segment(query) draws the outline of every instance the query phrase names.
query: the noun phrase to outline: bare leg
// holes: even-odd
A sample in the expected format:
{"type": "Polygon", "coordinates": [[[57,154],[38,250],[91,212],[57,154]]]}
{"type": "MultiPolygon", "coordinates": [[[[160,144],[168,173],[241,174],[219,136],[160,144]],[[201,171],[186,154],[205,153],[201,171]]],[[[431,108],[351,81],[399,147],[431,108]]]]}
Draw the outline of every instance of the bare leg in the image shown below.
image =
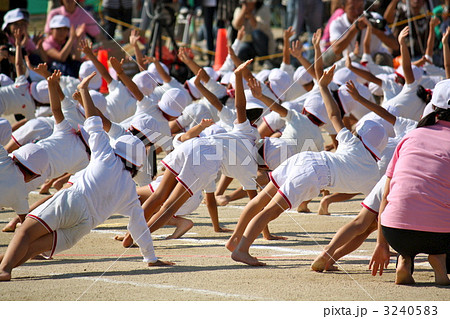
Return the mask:
{"type": "Polygon", "coordinates": [[[177,227],[176,228],[172,235],[169,236],[165,239],[176,239],[181,237],[182,236],[193,227],[194,223],[190,220],[179,216],[177,217],[173,216],[169,221],[167,225],[173,226],[177,227]]]}
{"type": "Polygon", "coordinates": [[[285,199],[277,192],[268,205],[252,219],[246,228],[244,234],[236,248],[233,252],[231,256],[233,260],[253,266],[262,266],[266,264],[260,262],[249,254],[249,249],[251,245],[258,236],[267,225],[271,221],[277,218],[284,211],[289,208],[289,206],[285,199]]]}
{"type": "Polygon", "coordinates": [[[232,235],[228,241],[225,246],[229,251],[233,252],[240,240],[248,224],[254,216],[255,216],[271,201],[272,197],[276,194],[277,190],[276,186],[271,182],[257,195],[257,196],[246,205],[243,211],[240,216],[239,220],[234,231],[232,235]]]}
{"type": "MultiPolygon", "coordinates": [[[[48,234],[47,229],[38,222],[29,218],[23,224],[18,230],[12,239],[8,247],[0,265],[0,281],[10,280],[12,269],[28,258],[30,258],[30,254],[29,252],[33,242],[48,234]]],[[[52,242],[50,240],[50,246],[45,246],[45,250],[50,250],[52,242]]]]}
{"type": "Polygon", "coordinates": [[[223,195],[223,194],[230,184],[232,182],[233,178],[222,175],[218,183],[215,194],[216,196],[223,195]]]}
{"type": "Polygon", "coordinates": [[[412,276],[411,271],[411,267],[413,260],[408,256],[404,256],[400,255],[398,259],[398,262],[396,270],[396,276],[395,283],[401,285],[415,284],[415,281],[412,276]]]}
{"type": "Polygon", "coordinates": [[[334,193],[333,194],[325,196],[324,196],[320,202],[320,205],[318,213],[320,215],[330,215],[329,211],[328,213],[328,208],[331,203],[344,201],[352,198],[358,194],[334,193]]]}
{"type": "Polygon", "coordinates": [[[11,138],[9,142],[4,146],[6,147],[4,147],[7,152],[10,153],[16,150],[20,147],[14,140],[14,139],[11,138]]]}
{"type": "Polygon", "coordinates": [[[308,203],[312,200],[307,200],[309,201],[305,201],[300,204],[297,209],[297,212],[302,212],[309,213],[310,211],[309,207],[308,209],[308,203]]]}
{"type": "Polygon", "coordinates": [[[435,275],[435,283],[439,285],[450,285],[450,281],[447,274],[446,258],[446,254],[441,254],[439,255],[430,255],[428,256],[428,260],[434,271],[435,275]]]}
{"type": "Polygon", "coordinates": [[[71,174],[69,173],[65,173],[67,174],[64,174],[60,177],[56,179],[57,180],[53,183],[53,187],[58,191],[62,189],[64,185],[65,184],[69,181],[71,174]]]}
{"type": "Polygon", "coordinates": [[[18,223],[20,223],[20,219],[19,216],[15,216],[2,230],[2,232],[14,232],[18,223]]]}
{"type": "Polygon", "coordinates": [[[50,194],[50,192],[49,191],[53,184],[56,180],[56,178],[45,182],[42,186],[41,184],[41,190],[40,188],[39,194],[50,194]]]}
{"type": "Polygon", "coordinates": [[[320,272],[326,270],[327,266],[331,266],[335,261],[357,248],[373,230],[373,224],[376,223],[376,215],[371,212],[367,209],[364,206],[356,218],[339,229],[330,242],[325,248],[323,252],[315,259],[311,266],[311,269],[320,272]],[[352,242],[354,239],[355,241],[352,246],[343,251],[340,252],[339,256],[335,256],[335,252],[339,249],[352,242]],[[370,228],[370,232],[366,235],[366,230],[370,228]],[[356,237],[362,235],[362,237],[357,240],[356,237]]]}

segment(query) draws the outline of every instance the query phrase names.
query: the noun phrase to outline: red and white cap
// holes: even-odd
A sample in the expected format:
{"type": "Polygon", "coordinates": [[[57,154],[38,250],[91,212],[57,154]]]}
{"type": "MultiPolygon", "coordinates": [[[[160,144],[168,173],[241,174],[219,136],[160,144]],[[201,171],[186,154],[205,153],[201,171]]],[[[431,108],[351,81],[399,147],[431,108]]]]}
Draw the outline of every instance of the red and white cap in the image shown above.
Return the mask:
{"type": "Polygon", "coordinates": [[[17,8],[12,10],[11,10],[6,13],[3,18],[4,22],[2,26],[2,30],[5,30],[8,25],[8,24],[16,22],[21,20],[25,20],[27,21],[29,20],[24,11],[24,9],[17,8]]]}
{"type": "Polygon", "coordinates": [[[30,86],[30,92],[33,98],[37,101],[43,104],[49,104],[49,99],[48,84],[47,80],[42,80],[38,82],[32,82],[30,86]]]}
{"type": "Polygon", "coordinates": [[[49,160],[47,151],[40,146],[36,144],[29,143],[21,147],[12,153],[13,158],[17,159],[20,163],[32,172],[37,175],[42,175],[46,170],[48,166],[49,160]]]}
{"type": "MultiPolygon", "coordinates": [[[[424,74],[424,73],[423,69],[414,65],[411,65],[415,81],[418,83],[420,82],[424,74]]],[[[400,66],[395,70],[395,74],[399,75],[400,77],[405,78],[404,71],[402,66],[400,66]]]]}
{"type": "Polygon", "coordinates": [[[96,68],[92,61],[88,60],[89,61],[84,61],[80,66],[79,73],[79,77],[81,80],[88,76],[93,72],[97,72],[95,76],[90,80],[88,87],[91,89],[95,90],[99,90],[101,86],[102,82],[102,77],[96,68]]]}
{"type": "Polygon", "coordinates": [[[139,168],[142,166],[146,157],[146,153],[144,144],[142,143],[140,139],[133,135],[126,134],[119,137],[114,143],[113,147],[115,154],[124,159],[128,162],[139,168]]]}
{"type": "Polygon", "coordinates": [[[448,79],[438,82],[434,88],[432,96],[431,103],[435,106],[442,109],[449,109],[450,107],[450,79],[448,79]]]}
{"type": "Polygon", "coordinates": [[[325,105],[322,98],[320,94],[310,94],[312,95],[308,96],[304,103],[304,109],[309,113],[315,116],[316,117],[325,124],[329,122],[329,120],[325,105]]]}
{"type": "Polygon", "coordinates": [[[388,139],[387,134],[385,130],[382,125],[372,120],[367,120],[363,121],[359,121],[356,125],[355,129],[360,138],[362,142],[366,147],[377,159],[381,159],[383,151],[387,144],[388,139]]]}
{"type": "Polygon", "coordinates": [[[172,88],[164,93],[159,103],[158,102],[158,107],[165,113],[171,116],[176,117],[180,116],[184,109],[188,104],[189,100],[186,91],[182,90],[178,88],[172,88]]]}
{"type": "Polygon", "coordinates": [[[230,82],[230,78],[233,73],[234,72],[226,72],[222,77],[220,81],[220,84],[224,85],[228,85],[230,82]]]}
{"type": "Polygon", "coordinates": [[[280,69],[274,68],[276,69],[272,69],[270,73],[268,78],[269,84],[269,86],[273,92],[280,100],[284,101],[286,92],[289,88],[291,85],[292,80],[291,79],[288,73],[280,69]]]}
{"type": "MultiPolygon", "coordinates": [[[[156,80],[156,82],[160,85],[164,84],[163,83],[163,80],[159,74],[154,63],[151,63],[148,67],[147,71],[150,72],[152,79],[156,80]]],[[[160,64],[166,72],[167,73],[169,74],[170,73],[168,68],[164,63],[160,62],[160,64]]]]}
{"type": "Polygon", "coordinates": [[[157,137],[161,136],[160,135],[158,131],[158,124],[154,118],[144,113],[144,114],[134,117],[130,124],[130,130],[134,129],[138,131],[144,135],[151,143],[155,143],[157,137]]]}
{"type": "Polygon", "coordinates": [[[305,85],[312,82],[313,80],[313,78],[307,71],[303,66],[299,66],[294,73],[293,78],[293,80],[301,84],[301,85],[305,85]]]}
{"type": "Polygon", "coordinates": [[[356,74],[346,67],[340,69],[335,72],[333,78],[333,82],[341,86],[342,85],[343,85],[348,81],[353,81],[354,83],[357,82],[357,78],[356,74]]]}
{"type": "Polygon", "coordinates": [[[265,69],[264,69],[260,71],[255,75],[255,78],[261,82],[265,82],[268,78],[270,73],[271,73],[271,70],[265,69]]]}
{"type": "Polygon", "coordinates": [[[145,70],[136,74],[132,79],[133,81],[138,87],[142,93],[146,96],[148,96],[152,94],[155,88],[158,84],[157,80],[154,78],[152,73],[148,71],[145,70]]]}
{"type": "Polygon", "coordinates": [[[255,98],[252,94],[250,89],[246,89],[248,90],[244,90],[244,92],[246,99],[246,108],[247,110],[254,109],[263,109],[267,107],[259,100],[255,98]]]}
{"type": "Polygon", "coordinates": [[[6,75],[2,73],[0,73],[0,87],[2,87],[13,84],[14,82],[11,78],[6,75]]]}
{"type": "Polygon", "coordinates": [[[0,118],[0,144],[4,146],[5,145],[8,143],[11,138],[12,132],[12,128],[8,120],[4,119],[5,118],[0,118]]]}
{"type": "Polygon", "coordinates": [[[202,95],[195,85],[194,80],[195,82],[196,76],[195,76],[187,80],[186,81],[184,87],[188,90],[193,99],[196,100],[200,99],[202,96],[202,95]]]}
{"type": "Polygon", "coordinates": [[[210,78],[214,80],[215,81],[219,80],[220,74],[215,71],[212,67],[205,67],[203,68],[210,78]]]}
{"type": "Polygon", "coordinates": [[[71,26],[71,24],[69,18],[63,15],[56,15],[51,18],[49,25],[50,29],[57,28],[70,28],[71,26]]]}

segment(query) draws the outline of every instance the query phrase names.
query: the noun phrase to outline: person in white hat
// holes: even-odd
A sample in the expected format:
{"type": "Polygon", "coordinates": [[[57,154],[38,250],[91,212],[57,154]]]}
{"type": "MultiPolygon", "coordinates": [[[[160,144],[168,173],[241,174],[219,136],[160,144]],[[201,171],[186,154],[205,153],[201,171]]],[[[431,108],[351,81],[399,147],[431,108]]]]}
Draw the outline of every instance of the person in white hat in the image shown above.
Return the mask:
{"type": "Polygon", "coordinates": [[[318,83],[327,110],[328,116],[338,133],[337,138],[339,145],[335,153],[327,152],[303,152],[289,158],[270,174],[271,181],[257,197],[249,202],[242,213],[238,225],[225,246],[232,252],[232,260],[255,266],[265,265],[249,254],[250,245],[267,225],[268,222],[276,218],[286,209],[300,205],[303,201],[308,200],[318,195],[321,189],[350,193],[360,192],[368,194],[379,179],[377,161],[387,141],[387,136],[382,126],[371,121],[366,121],[357,131],[358,136],[353,135],[344,125],[342,121],[341,113],[328,88],[328,84],[332,81],[335,65],[329,70],[324,72],[318,83]]]}
{"type": "MultiPolygon", "coordinates": [[[[242,81],[242,72],[252,60],[248,60],[235,70],[236,76],[236,102],[237,118],[233,131],[228,133],[217,134],[209,137],[189,139],[164,158],[162,162],[167,169],[164,174],[160,186],[146,201],[143,205],[146,218],[151,231],[155,231],[166,224],[184,203],[199,190],[205,189],[207,193],[213,193],[215,188],[213,183],[219,170],[225,175],[237,179],[247,191],[250,198],[256,196],[256,184],[254,180],[257,170],[255,142],[255,129],[250,124],[246,117],[245,108],[246,104],[242,81]],[[224,156],[216,156],[220,153],[224,156]]],[[[124,238],[129,242],[131,238],[124,238]]]]}
{"type": "Polygon", "coordinates": [[[119,123],[119,122],[123,121],[133,115],[136,111],[136,100],[129,90],[125,86],[121,81],[113,79],[113,78],[106,68],[97,58],[92,50],[92,44],[86,40],[80,40],[80,48],[85,55],[94,65],[97,71],[106,82],[108,86],[108,95],[106,96],[107,104],[107,111],[108,117],[111,121],[119,123]]]}
{"type": "Polygon", "coordinates": [[[106,220],[113,213],[119,213],[130,216],[129,229],[136,240],[146,263],[150,266],[162,266],[173,265],[173,263],[160,261],[155,255],[152,238],[144,219],[142,209],[139,202],[132,176],[142,165],[145,155],[145,148],[141,141],[132,135],[126,135],[119,138],[113,148],[104,130],[101,118],[89,112],[95,109],[89,95],[87,82],[91,79],[91,75],[80,83],[79,88],[83,101],[83,105],[90,105],[85,109],[87,118],[84,125],[89,135],[89,142],[92,152],[91,160],[88,166],[73,178],[73,185],[69,188],[59,192],[53,197],[30,213],[11,241],[3,258],[0,265],[0,281],[7,281],[11,279],[11,273],[13,269],[38,254],[43,253],[50,257],[54,254],[70,248],[91,230],[106,220]]]}
{"type": "MultiPolygon", "coordinates": [[[[29,144],[16,151],[9,156],[7,151],[0,144],[0,190],[0,205],[6,207],[11,207],[17,214],[18,221],[23,221],[29,209],[28,200],[28,190],[26,184],[44,173],[48,165],[48,153],[41,147],[34,144],[29,144]]],[[[3,231],[7,231],[6,226],[3,231]]]]}
{"type": "Polygon", "coordinates": [[[50,22],[50,33],[44,41],[42,45],[48,57],[48,62],[52,65],[51,69],[59,68],[63,69],[63,74],[72,76],[78,79],[78,73],[81,62],[80,53],[78,49],[78,41],[83,34],[85,29],[85,24],[79,25],[75,30],[75,26],[71,26],[70,19],[63,15],[54,15],[50,22]]]}
{"type": "Polygon", "coordinates": [[[380,271],[380,276],[389,263],[389,245],[399,253],[396,268],[395,284],[413,284],[414,258],[419,253],[424,253],[428,255],[428,260],[434,271],[436,285],[449,285],[450,261],[450,218],[448,206],[450,172],[448,168],[450,164],[450,148],[448,142],[450,138],[450,79],[437,83],[431,100],[434,110],[420,121],[416,129],[407,134],[398,146],[386,172],[387,180],[380,210],[377,244],[369,265],[374,276],[380,271]]]}

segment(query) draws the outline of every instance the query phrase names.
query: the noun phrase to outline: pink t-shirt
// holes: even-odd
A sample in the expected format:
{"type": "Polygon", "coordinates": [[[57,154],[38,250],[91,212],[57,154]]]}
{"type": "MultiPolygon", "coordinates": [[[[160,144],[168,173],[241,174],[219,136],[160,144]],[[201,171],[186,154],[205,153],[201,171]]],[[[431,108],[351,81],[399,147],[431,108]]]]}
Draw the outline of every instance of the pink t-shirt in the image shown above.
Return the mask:
{"type": "Polygon", "coordinates": [[[327,49],[330,45],[330,26],[332,22],[345,13],[344,9],[340,8],[339,8],[335,10],[335,11],[331,16],[328,21],[324,29],[323,34],[321,40],[325,49],[327,49]]]}
{"type": "Polygon", "coordinates": [[[416,129],[406,135],[397,147],[386,172],[387,176],[391,178],[390,191],[388,198],[388,204],[381,216],[381,224],[388,227],[420,231],[444,233],[450,233],[450,122],[438,121],[435,125],[416,129]]]}
{"type": "Polygon", "coordinates": [[[50,11],[47,17],[45,28],[45,33],[50,34],[50,22],[53,16],[58,15],[63,15],[69,18],[70,22],[72,26],[76,27],[84,23],[86,24],[86,33],[93,37],[97,36],[100,32],[100,29],[95,19],[86,11],[78,7],[77,6],[73,14],[70,13],[65,10],[64,6],[61,6],[50,11]]]}

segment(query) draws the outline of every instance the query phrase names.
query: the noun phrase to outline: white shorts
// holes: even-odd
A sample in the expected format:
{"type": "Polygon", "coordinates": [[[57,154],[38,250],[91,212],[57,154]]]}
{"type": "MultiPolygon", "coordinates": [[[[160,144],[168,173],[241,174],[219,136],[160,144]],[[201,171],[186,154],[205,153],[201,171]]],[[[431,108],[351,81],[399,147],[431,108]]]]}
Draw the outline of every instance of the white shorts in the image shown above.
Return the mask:
{"type": "Polygon", "coordinates": [[[50,136],[53,132],[53,127],[45,120],[40,118],[36,118],[30,120],[22,126],[15,131],[13,133],[11,137],[17,145],[22,146],[29,143],[34,143],[50,136]]]}
{"type": "Polygon", "coordinates": [[[49,233],[53,233],[53,245],[51,250],[45,253],[48,258],[55,254],[73,247],[81,238],[90,233],[93,225],[92,217],[89,213],[86,203],[86,198],[81,194],[75,192],[70,188],[59,192],[53,197],[38,207],[31,213],[26,216],[39,222],[47,229],[49,233]]]}
{"type": "MultiPolygon", "coordinates": [[[[200,204],[203,199],[202,191],[200,190],[193,194],[180,208],[176,213],[175,216],[182,216],[187,215],[191,213],[196,209],[198,208],[200,204]]],[[[149,186],[150,190],[151,190],[153,194],[155,191],[159,186],[163,176],[161,175],[154,181],[149,184],[149,186]]]]}
{"type": "Polygon", "coordinates": [[[319,195],[320,190],[328,186],[330,173],[329,169],[324,159],[316,152],[303,152],[294,155],[278,166],[273,172],[269,173],[269,177],[288,204],[290,208],[299,206],[304,201],[309,200],[319,195]]]}
{"type": "Polygon", "coordinates": [[[214,181],[221,165],[221,161],[217,157],[216,151],[217,147],[211,144],[207,139],[195,138],[185,142],[164,158],[161,163],[175,175],[177,180],[184,186],[191,196],[195,193],[202,190],[214,181]]]}
{"type": "Polygon", "coordinates": [[[369,194],[364,200],[361,204],[364,207],[374,214],[378,215],[383,194],[387,177],[384,174],[383,176],[377,183],[369,194]]]}

